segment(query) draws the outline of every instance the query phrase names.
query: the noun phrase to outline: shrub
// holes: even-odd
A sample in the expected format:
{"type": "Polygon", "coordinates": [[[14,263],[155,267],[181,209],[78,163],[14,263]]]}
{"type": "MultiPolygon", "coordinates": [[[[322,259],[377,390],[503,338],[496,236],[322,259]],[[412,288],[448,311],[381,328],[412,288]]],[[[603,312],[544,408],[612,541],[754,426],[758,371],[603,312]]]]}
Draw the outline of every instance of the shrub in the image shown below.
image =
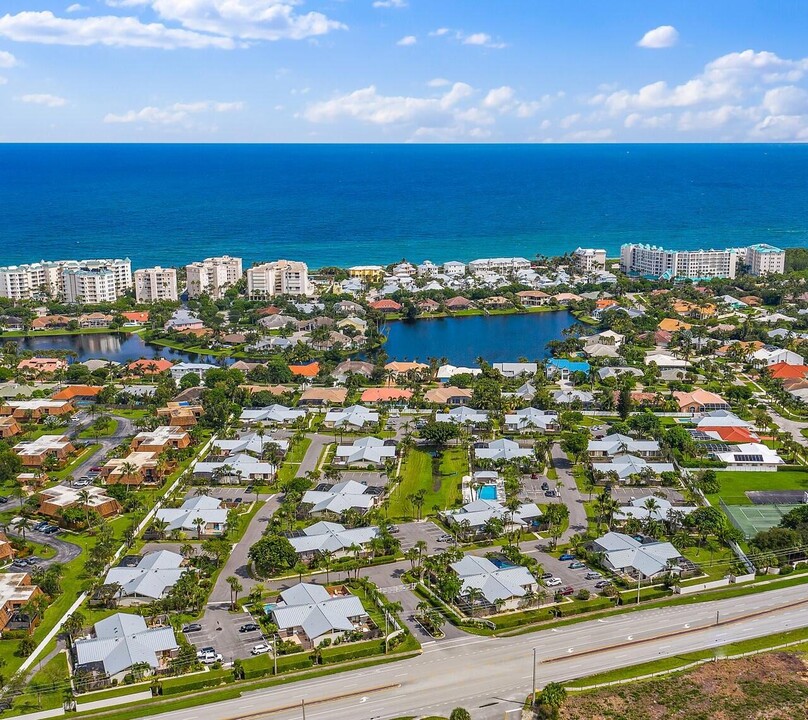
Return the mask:
{"type": "Polygon", "coordinates": [[[575,595],[576,599],[583,601],[589,600],[590,596],[590,592],[585,588],[581,588],[575,595]]]}
{"type": "Polygon", "coordinates": [[[780,567],[780,571],[779,573],[781,576],[790,574],[794,571],[794,567],[789,564],[785,564],[780,567]]]}

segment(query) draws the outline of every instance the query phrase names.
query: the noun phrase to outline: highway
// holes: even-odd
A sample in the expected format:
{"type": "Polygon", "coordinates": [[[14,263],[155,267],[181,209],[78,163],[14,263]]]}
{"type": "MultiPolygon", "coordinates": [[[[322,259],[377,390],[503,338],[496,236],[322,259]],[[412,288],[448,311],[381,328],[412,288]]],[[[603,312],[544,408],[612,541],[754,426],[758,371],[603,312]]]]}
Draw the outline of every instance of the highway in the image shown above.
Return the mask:
{"type": "MultiPolygon", "coordinates": [[[[305,700],[305,720],[387,720],[401,716],[447,715],[454,706],[466,706],[475,720],[519,718],[518,710],[531,688],[533,648],[537,650],[537,686],[696,650],[714,648],[720,656],[720,646],[738,640],[757,637],[808,625],[808,593],[803,585],[731,599],[641,611],[508,638],[471,636],[425,646],[421,656],[408,660],[245,693],[242,697],[205,706],[204,720],[268,719],[273,720],[302,720],[305,700]]],[[[164,720],[196,720],[200,715],[198,709],[191,708],[152,716],[164,720]]]]}

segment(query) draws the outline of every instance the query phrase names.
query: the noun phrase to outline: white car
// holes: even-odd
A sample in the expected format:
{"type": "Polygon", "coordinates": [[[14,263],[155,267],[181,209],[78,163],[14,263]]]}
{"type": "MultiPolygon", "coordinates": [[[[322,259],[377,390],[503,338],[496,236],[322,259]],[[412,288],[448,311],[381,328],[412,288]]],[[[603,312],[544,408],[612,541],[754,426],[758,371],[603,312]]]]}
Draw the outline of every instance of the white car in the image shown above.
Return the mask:
{"type": "Polygon", "coordinates": [[[554,587],[562,585],[563,581],[558,577],[554,577],[545,581],[545,585],[548,587],[554,587]]]}
{"type": "Polygon", "coordinates": [[[269,645],[263,643],[254,646],[251,650],[251,655],[258,655],[266,653],[270,650],[269,645]]]}
{"type": "Polygon", "coordinates": [[[200,658],[201,662],[205,664],[211,664],[223,661],[223,656],[219,653],[209,653],[204,655],[200,658]]]}

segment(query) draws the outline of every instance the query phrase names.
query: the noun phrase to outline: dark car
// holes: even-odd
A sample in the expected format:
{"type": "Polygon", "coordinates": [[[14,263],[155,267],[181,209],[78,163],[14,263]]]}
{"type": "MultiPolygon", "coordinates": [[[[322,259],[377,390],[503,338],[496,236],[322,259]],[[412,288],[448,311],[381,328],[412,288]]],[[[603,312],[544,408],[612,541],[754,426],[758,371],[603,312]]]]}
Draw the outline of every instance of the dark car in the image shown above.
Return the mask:
{"type": "Polygon", "coordinates": [[[563,596],[568,596],[573,594],[574,593],[574,589],[572,586],[568,586],[559,591],[563,596]]]}
{"type": "Polygon", "coordinates": [[[234,504],[242,504],[243,500],[242,497],[236,497],[233,501],[234,504]]]}
{"type": "Polygon", "coordinates": [[[5,504],[9,502],[9,498],[5,496],[0,496],[0,504],[5,504]]]}
{"type": "Polygon", "coordinates": [[[541,579],[544,580],[550,579],[554,577],[553,573],[545,573],[541,575],[541,579]]]}
{"type": "Polygon", "coordinates": [[[611,582],[607,580],[601,580],[596,583],[595,583],[594,587],[598,589],[602,589],[611,585],[611,582]]]}
{"type": "Polygon", "coordinates": [[[562,561],[568,561],[575,560],[575,556],[573,554],[565,553],[561,555],[559,559],[562,561]]]}
{"type": "Polygon", "coordinates": [[[242,625],[239,629],[239,633],[251,632],[256,631],[260,629],[258,624],[254,623],[249,623],[242,625]]]}
{"type": "Polygon", "coordinates": [[[554,490],[548,490],[544,492],[545,497],[556,497],[558,493],[554,490]]]}
{"type": "Polygon", "coordinates": [[[245,490],[245,493],[252,493],[254,490],[254,486],[252,485],[248,485],[245,490]]]}
{"type": "Polygon", "coordinates": [[[550,490],[549,483],[545,481],[541,485],[541,489],[545,491],[550,490]]]}
{"type": "Polygon", "coordinates": [[[193,632],[202,630],[201,624],[197,623],[190,623],[182,628],[182,632],[185,633],[193,632]]]}
{"type": "Polygon", "coordinates": [[[60,528],[57,526],[49,526],[43,530],[43,534],[47,534],[49,535],[54,534],[59,532],[60,528]]]}

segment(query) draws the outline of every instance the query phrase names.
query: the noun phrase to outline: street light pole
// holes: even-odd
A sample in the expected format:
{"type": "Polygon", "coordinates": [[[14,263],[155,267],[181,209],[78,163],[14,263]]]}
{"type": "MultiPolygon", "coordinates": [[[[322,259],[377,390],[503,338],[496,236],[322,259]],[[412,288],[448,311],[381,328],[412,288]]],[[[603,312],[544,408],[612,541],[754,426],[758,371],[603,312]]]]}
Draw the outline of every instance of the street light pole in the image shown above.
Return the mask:
{"type": "Polygon", "coordinates": [[[273,634],[273,674],[277,676],[277,634],[273,634]]]}
{"type": "Polygon", "coordinates": [[[531,704],[531,708],[535,705],[536,687],[536,648],[533,648],[533,656],[532,679],[532,687],[531,704]]]}
{"type": "Polygon", "coordinates": [[[302,720],[306,720],[305,705],[305,700],[303,699],[301,700],[302,716],[302,720]]]}

